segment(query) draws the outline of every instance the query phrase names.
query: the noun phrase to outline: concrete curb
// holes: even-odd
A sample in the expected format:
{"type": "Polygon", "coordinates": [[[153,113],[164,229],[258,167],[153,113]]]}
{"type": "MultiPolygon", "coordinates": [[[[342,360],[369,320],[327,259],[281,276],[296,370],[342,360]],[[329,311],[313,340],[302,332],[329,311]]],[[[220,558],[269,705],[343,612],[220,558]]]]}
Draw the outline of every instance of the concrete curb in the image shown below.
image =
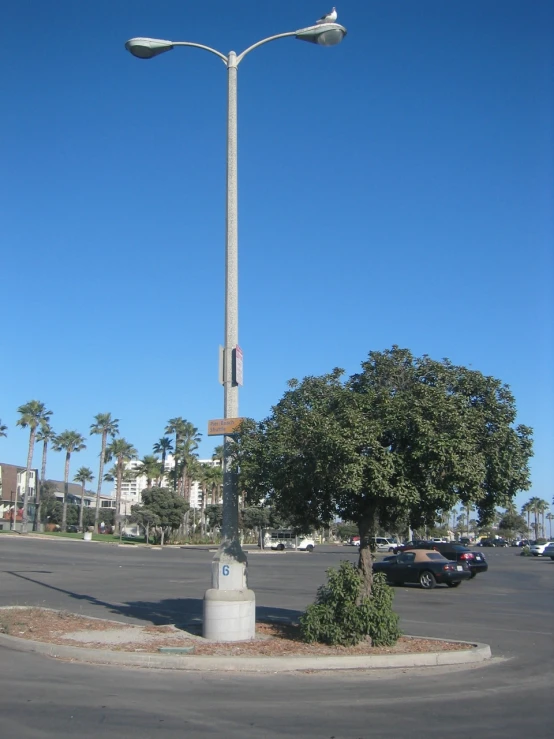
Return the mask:
{"type": "MultiPolygon", "coordinates": [[[[191,654],[179,655],[129,652],[117,652],[109,650],[91,649],[32,641],[0,633],[0,645],[19,651],[35,653],[58,659],[101,665],[130,666],[134,667],[191,671],[246,672],[269,673],[300,671],[363,670],[454,665],[479,663],[492,658],[490,645],[480,643],[458,642],[472,644],[469,650],[383,655],[258,657],[243,657],[199,656],[191,654]]],[[[437,642],[449,640],[436,639],[437,642]]]]}

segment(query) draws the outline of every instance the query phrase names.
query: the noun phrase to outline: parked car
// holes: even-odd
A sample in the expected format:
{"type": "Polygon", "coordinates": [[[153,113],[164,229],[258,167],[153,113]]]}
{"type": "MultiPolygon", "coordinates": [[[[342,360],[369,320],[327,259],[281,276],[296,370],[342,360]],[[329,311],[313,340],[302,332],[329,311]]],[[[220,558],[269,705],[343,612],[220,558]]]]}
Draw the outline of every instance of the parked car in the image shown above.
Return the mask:
{"type": "Polygon", "coordinates": [[[477,544],[477,546],[482,547],[494,547],[495,545],[492,539],[481,539],[477,544]]]}
{"type": "Polygon", "coordinates": [[[375,537],[374,542],[375,549],[378,551],[394,552],[395,548],[398,545],[390,539],[383,537],[375,537]]]}
{"type": "Polygon", "coordinates": [[[554,546],[554,541],[548,541],[543,543],[535,543],[530,546],[530,551],[531,555],[536,556],[544,556],[546,547],[554,546]]]}
{"type": "Polygon", "coordinates": [[[406,546],[403,551],[407,551],[411,549],[422,549],[439,551],[446,559],[460,563],[466,563],[468,566],[473,579],[477,574],[488,571],[488,564],[484,555],[479,552],[474,552],[467,548],[456,542],[440,543],[431,541],[427,542],[418,542],[411,546],[406,546]]]}
{"type": "Polygon", "coordinates": [[[458,542],[460,544],[463,546],[468,546],[471,544],[471,540],[467,537],[461,537],[458,542]]]}
{"type": "Polygon", "coordinates": [[[550,557],[550,559],[554,561],[554,544],[550,542],[545,548],[543,552],[543,556],[546,557],[550,557]]]}
{"type": "Polygon", "coordinates": [[[455,542],[449,543],[433,544],[433,549],[440,552],[443,556],[450,560],[458,562],[464,562],[468,564],[472,579],[478,574],[488,571],[488,566],[484,554],[479,552],[474,552],[467,548],[455,542]]]}
{"type": "Polygon", "coordinates": [[[383,561],[374,563],[373,572],[383,572],[391,584],[418,583],[425,589],[432,589],[438,584],[445,584],[449,587],[458,587],[463,580],[470,580],[471,574],[467,563],[456,563],[445,558],[440,552],[425,550],[409,550],[396,555],[385,557],[383,561]]]}

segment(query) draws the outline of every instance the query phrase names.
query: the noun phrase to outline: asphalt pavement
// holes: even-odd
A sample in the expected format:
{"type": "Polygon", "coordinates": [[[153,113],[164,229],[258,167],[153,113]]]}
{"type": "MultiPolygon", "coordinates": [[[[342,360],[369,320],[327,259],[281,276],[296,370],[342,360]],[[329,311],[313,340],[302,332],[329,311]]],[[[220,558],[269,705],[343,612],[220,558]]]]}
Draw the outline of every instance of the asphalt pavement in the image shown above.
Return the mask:
{"type": "MultiPolygon", "coordinates": [[[[177,673],[68,663],[0,647],[0,732],[5,739],[25,739],[63,737],[161,737],[285,737],[350,739],[416,737],[434,738],[475,736],[510,739],[527,735],[540,739],[552,736],[553,652],[554,561],[523,557],[514,549],[483,549],[490,570],[456,589],[421,590],[417,587],[395,587],[395,603],[404,633],[490,643],[494,660],[478,666],[274,675],[177,673]]],[[[211,552],[191,549],[149,549],[70,541],[47,541],[0,535],[0,605],[38,605],[133,623],[189,623],[200,618],[203,593],[209,585],[211,552]]],[[[252,553],[249,558],[249,586],[255,590],[259,616],[295,617],[311,602],[328,566],[336,566],[342,558],[355,560],[356,552],[350,547],[318,547],[314,553],[252,553]]]]}

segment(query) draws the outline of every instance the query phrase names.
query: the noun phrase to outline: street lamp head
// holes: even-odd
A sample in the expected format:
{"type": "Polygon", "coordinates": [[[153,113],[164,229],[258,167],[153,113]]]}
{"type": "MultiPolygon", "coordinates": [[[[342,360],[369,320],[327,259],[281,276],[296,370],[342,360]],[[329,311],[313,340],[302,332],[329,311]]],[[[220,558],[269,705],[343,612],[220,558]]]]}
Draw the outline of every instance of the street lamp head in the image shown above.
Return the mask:
{"type": "Polygon", "coordinates": [[[307,41],[313,43],[324,46],[332,46],[341,42],[348,32],[345,27],[336,23],[321,23],[305,28],[301,29],[296,32],[295,37],[299,40],[307,41]]]}
{"type": "Polygon", "coordinates": [[[165,40],[139,37],[140,38],[132,38],[125,43],[125,48],[135,57],[143,59],[148,59],[165,52],[173,49],[173,42],[165,40]]]}

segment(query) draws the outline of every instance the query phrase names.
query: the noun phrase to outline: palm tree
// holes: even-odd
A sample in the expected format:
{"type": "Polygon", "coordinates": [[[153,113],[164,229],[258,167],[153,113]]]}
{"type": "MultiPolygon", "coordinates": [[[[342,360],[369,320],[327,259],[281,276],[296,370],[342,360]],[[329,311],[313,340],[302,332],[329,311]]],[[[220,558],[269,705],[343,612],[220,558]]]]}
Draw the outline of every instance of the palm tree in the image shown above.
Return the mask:
{"type": "Polygon", "coordinates": [[[183,497],[187,498],[190,504],[190,490],[191,476],[187,468],[193,464],[193,460],[197,458],[195,451],[198,447],[199,442],[201,441],[202,435],[196,427],[191,423],[186,421],[183,428],[183,435],[181,439],[180,457],[182,478],[182,493],[183,497]]]}
{"type": "Polygon", "coordinates": [[[48,447],[49,442],[53,442],[56,436],[54,431],[48,422],[44,421],[41,425],[36,435],[36,442],[43,442],[42,455],[42,460],[40,480],[37,488],[36,509],[34,525],[34,530],[37,530],[40,521],[41,493],[41,486],[46,482],[46,467],[48,447]]]}
{"type": "Polygon", "coordinates": [[[151,487],[154,478],[160,480],[160,477],[162,469],[162,464],[154,455],[145,455],[136,468],[135,471],[136,476],[145,476],[147,479],[147,487],[151,487]]]}
{"type": "Polygon", "coordinates": [[[530,523],[531,507],[529,501],[528,502],[524,504],[521,508],[521,515],[526,516],[527,518],[527,525],[528,535],[530,535],[531,529],[530,523]]]}
{"type": "Polygon", "coordinates": [[[544,537],[546,537],[545,524],[545,516],[546,512],[549,508],[549,505],[547,501],[543,499],[539,499],[539,512],[541,516],[542,522],[541,521],[542,535],[544,537]]]}
{"type": "Polygon", "coordinates": [[[546,514],[546,518],[549,522],[549,540],[552,540],[552,520],[554,520],[554,514],[550,513],[546,514]]]}
{"type": "Polygon", "coordinates": [[[7,433],[6,433],[8,428],[7,426],[2,424],[1,419],[0,420],[0,437],[7,437],[7,433]]]}
{"type": "Polygon", "coordinates": [[[165,434],[175,434],[175,441],[174,445],[175,455],[175,462],[173,480],[173,484],[174,492],[177,488],[178,470],[178,460],[177,455],[180,450],[181,440],[184,434],[186,421],[181,417],[176,417],[169,420],[165,430],[165,434]]]}
{"type": "Polygon", "coordinates": [[[67,525],[67,499],[69,480],[69,471],[71,454],[78,452],[86,448],[85,439],[79,432],[67,430],[55,437],[53,447],[55,451],[66,451],[64,479],[64,493],[61,530],[65,532],[67,525]]]}
{"type": "Polygon", "coordinates": [[[118,426],[119,420],[111,418],[111,413],[99,413],[94,418],[94,422],[90,428],[90,434],[101,434],[101,448],[97,491],[95,512],[94,529],[95,533],[98,533],[99,518],[100,512],[100,500],[103,478],[104,463],[106,454],[107,438],[109,435],[112,439],[117,435],[119,430],[118,426]]]}
{"type": "Polygon", "coordinates": [[[157,441],[153,446],[153,450],[155,454],[161,454],[161,475],[159,481],[160,486],[165,472],[165,462],[167,454],[173,452],[173,444],[172,440],[168,436],[164,436],[157,441]]]}
{"type": "Polygon", "coordinates": [[[203,491],[202,506],[202,534],[205,530],[205,510],[209,492],[210,500],[210,504],[216,503],[218,499],[218,493],[222,483],[223,475],[222,471],[220,467],[207,464],[202,464],[202,468],[201,478],[203,491]]]}
{"type": "Polygon", "coordinates": [[[84,467],[79,468],[75,476],[73,481],[80,482],[82,487],[81,492],[81,497],[79,517],[79,527],[82,532],[83,526],[83,519],[84,503],[85,487],[86,483],[91,482],[94,478],[94,476],[91,469],[83,466],[84,467]]]}
{"type": "MultiPolygon", "coordinates": [[[[22,531],[27,532],[27,506],[30,476],[34,449],[35,439],[38,426],[49,421],[52,411],[47,410],[44,404],[40,401],[32,400],[16,409],[21,416],[15,425],[25,428],[29,428],[30,432],[23,502],[22,523],[22,531]]],[[[17,506],[17,499],[14,511],[14,530],[15,525],[17,506]]],[[[38,490],[38,481],[35,480],[35,490],[38,490]]]]}
{"type": "Polygon", "coordinates": [[[535,535],[537,539],[540,537],[540,525],[541,515],[543,516],[542,520],[543,536],[544,534],[544,514],[548,507],[548,502],[536,496],[530,499],[529,504],[530,507],[535,519],[535,535]]]}
{"type": "Polygon", "coordinates": [[[118,438],[112,440],[105,450],[105,461],[108,462],[115,458],[116,462],[116,498],[115,519],[116,531],[119,531],[120,525],[121,487],[124,471],[125,463],[137,458],[138,454],[137,450],[128,442],[123,438],[118,438]]]}

